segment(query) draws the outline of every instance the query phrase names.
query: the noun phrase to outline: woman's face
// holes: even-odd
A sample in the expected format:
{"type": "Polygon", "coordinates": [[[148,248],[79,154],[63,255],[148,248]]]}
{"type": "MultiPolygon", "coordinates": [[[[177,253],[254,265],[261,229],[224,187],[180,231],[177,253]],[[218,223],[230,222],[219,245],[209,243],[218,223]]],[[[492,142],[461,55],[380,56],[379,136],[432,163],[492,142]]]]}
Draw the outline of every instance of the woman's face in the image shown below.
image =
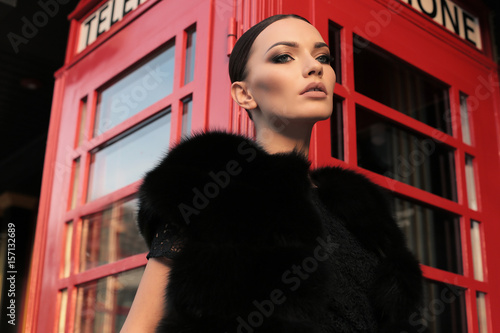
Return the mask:
{"type": "Polygon", "coordinates": [[[275,122],[277,117],[283,121],[301,121],[314,122],[328,118],[331,114],[333,107],[333,94],[336,77],[333,69],[330,65],[330,55],[328,47],[317,30],[311,25],[305,21],[293,18],[286,18],[273,23],[260,33],[254,42],[247,65],[247,75],[244,81],[250,94],[256,102],[256,108],[252,113],[255,119],[260,118],[270,123],[275,122]]]}

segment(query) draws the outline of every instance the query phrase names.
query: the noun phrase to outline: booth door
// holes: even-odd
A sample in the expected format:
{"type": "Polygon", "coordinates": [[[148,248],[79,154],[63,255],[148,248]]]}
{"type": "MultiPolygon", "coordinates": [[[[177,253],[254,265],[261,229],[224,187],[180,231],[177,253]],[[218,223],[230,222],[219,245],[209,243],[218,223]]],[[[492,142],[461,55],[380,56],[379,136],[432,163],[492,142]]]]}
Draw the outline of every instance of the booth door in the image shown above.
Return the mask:
{"type": "Polygon", "coordinates": [[[60,94],[60,105],[55,101],[54,107],[62,107],[52,193],[41,193],[52,196],[48,221],[38,221],[47,224],[47,234],[44,268],[36,332],[119,332],[128,312],[144,269],[147,249],[144,240],[139,236],[136,224],[137,199],[136,194],[144,173],[155,165],[175,142],[206,126],[206,92],[210,10],[208,1],[150,1],[144,5],[149,7],[110,35],[104,34],[81,55],[76,55],[58,76],[56,89],[60,94]]]}

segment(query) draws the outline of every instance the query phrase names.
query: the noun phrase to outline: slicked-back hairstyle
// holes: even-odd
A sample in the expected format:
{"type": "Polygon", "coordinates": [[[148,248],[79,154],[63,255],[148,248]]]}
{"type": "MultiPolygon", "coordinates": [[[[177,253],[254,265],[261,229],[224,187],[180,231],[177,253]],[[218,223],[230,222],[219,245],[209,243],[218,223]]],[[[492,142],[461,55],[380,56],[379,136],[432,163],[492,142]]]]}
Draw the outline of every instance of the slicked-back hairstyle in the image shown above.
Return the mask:
{"type": "Polygon", "coordinates": [[[287,18],[296,18],[310,23],[308,20],[298,15],[292,14],[279,14],[267,18],[253,26],[242,35],[237,41],[230,56],[229,63],[229,72],[231,83],[238,81],[242,81],[246,78],[247,72],[246,64],[247,64],[252,46],[255,40],[260,33],[271,24],[277,21],[287,18]]]}

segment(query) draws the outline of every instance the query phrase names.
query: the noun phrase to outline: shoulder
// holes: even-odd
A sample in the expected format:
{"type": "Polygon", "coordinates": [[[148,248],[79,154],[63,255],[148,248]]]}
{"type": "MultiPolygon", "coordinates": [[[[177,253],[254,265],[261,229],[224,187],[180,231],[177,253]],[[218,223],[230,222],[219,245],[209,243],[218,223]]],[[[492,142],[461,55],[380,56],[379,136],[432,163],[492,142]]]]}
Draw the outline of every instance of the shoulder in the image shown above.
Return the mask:
{"type": "Polygon", "coordinates": [[[141,201],[146,202],[153,206],[165,205],[165,200],[183,196],[180,190],[194,186],[200,185],[209,180],[210,173],[216,174],[224,171],[230,174],[235,174],[241,171],[242,164],[248,163],[255,159],[260,150],[250,139],[242,136],[220,132],[210,132],[206,133],[198,133],[182,141],[167,152],[160,162],[145,174],[144,179],[139,191],[141,201]]]}
{"type": "MultiPolygon", "coordinates": [[[[385,213],[377,208],[381,203],[383,208],[387,208],[389,192],[371,181],[364,175],[353,170],[340,167],[325,167],[314,170],[311,174],[311,178],[318,186],[323,199],[327,200],[333,207],[340,208],[340,204],[350,203],[346,208],[362,212],[367,209],[374,209],[380,213],[385,213]]],[[[339,209],[338,214],[344,212],[339,209]]]]}
{"type": "Polygon", "coordinates": [[[185,224],[187,215],[189,222],[197,219],[216,218],[222,213],[229,214],[227,207],[231,207],[233,212],[246,210],[253,205],[261,207],[264,201],[273,202],[278,192],[293,195],[293,189],[299,192],[308,186],[307,174],[309,166],[308,161],[294,153],[270,155],[251,139],[244,136],[217,131],[199,133],[182,141],[168,152],[164,158],[151,170],[145,176],[139,191],[139,226],[143,235],[148,233],[147,229],[164,221],[169,221],[180,224],[185,224]]]}
{"type": "Polygon", "coordinates": [[[220,162],[233,159],[239,161],[244,160],[251,161],[255,158],[257,154],[263,155],[263,150],[249,138],[241,135],[233,134],[220,131],[212,131],[210,132],[201,132],[193,134],[191,137],[183,139],[180,143],[172,148],[158,166],[158,168],[174,166],[184,166],[189,165],[194,166],[199,169],[211,168],[215,166],[220,162]]]}
{"type": "Polygon", "coordinates": [[[187,191],[187,196],[192,196],[192,188],[198,188],[202,191],[207,184],[214,182],[220,186],[224,182],[220,179],[230,177],[229,183],[239,182],[241,185],[249,181],[257,181],[276,176],[280,173],[288,173],[285,166],[295,170],[300,169],[306,173],[309,166],[308,162],[298,156],[278,155],[270,155],[251,139],[243,136],[219,131],[214,131],[203,133],[198,133],[182,141],[168,152],[162,160],[146,174],[139,191],[141,198],[146,198],[154,205],[165,205],[165,198],[184,200],[183,190],[187,191]]]}
{"type": "Polygon", "coordinates": [[[310,176],[317,185],[320,197],[332,214],[345,221],[347,227],[366,245],[375,250],[387,250],[395,245],[405,247],[405,240],[394,219],[390,206],[390,192],[374,183],[365,176],[353,170],[337,167],[326,167],[315,170],[310,176]]]}

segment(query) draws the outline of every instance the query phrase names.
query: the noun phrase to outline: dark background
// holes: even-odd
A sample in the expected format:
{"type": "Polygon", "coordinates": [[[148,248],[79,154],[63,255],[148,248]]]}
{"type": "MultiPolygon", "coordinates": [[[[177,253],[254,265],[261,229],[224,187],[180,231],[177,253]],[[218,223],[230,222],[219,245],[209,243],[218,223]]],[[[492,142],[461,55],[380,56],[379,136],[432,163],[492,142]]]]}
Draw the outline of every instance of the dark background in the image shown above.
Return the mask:
{"type": "MultiPolygon", "coordinates": [[[[15,297],[9,296],[10,285],[3,278],[3,291],[0,297],[0,333],[15,333],[22,322],[24,300],[36,227],[37,209],[36,201],[40,194],[43,166],[54,84],[54,72],[63,65],[69,28],[68,14],[75,9],[79,0],[70,0],[62,6],[55,0],[0,0],[0,251],[7,248],[7,232],[11,226],[15,226],[15,297]],[[15,326],[8,324],[7,306],[15,299],[16,315],[15,326]],[[34,16],[40,21],[29,30],[25,30],[26,40],[22,30],[27,21],[33,23],[34,16]],[[48,7],[49,15],[45,14],[39,2],[54,4],[48,7]],[[23,198],[13,200],[12,194],[21,194],[35,199],[23,198]],[[9,38],[19,41],[18,50],[13,47],[9,38]]],[[[0,276],[8,277],[9,265],[5,264],[0,270],[0,276]]]]}
{"type": "Polygon", "coordinates": [[[15,34],[24,39],[22,29],[25,24],[23,17],[32,23],[34,15],[40,19],[39,23],[43,23],[43,16],[35,13],[43,11],[38,0],[0,0],[0,195],[8,191],[38,197],[40,191],[44,157],[54,84],[54,72],[63,66],[69,29],[67,17],[76,7],[78,0],[70,0],[67,4],[61,5],[56,1],[41,0],[40,3],[55,3],[59,7],[51,6],[53,18],[47,15],[48,19],[45,25],[39,24],[39,28],[35,26],[33,37],[28,38],[18,45],[18,52],[13,48],[9,36],[13,39],[15,34]],[[16,3],[14,7],[3,2],[16,3]]]}

